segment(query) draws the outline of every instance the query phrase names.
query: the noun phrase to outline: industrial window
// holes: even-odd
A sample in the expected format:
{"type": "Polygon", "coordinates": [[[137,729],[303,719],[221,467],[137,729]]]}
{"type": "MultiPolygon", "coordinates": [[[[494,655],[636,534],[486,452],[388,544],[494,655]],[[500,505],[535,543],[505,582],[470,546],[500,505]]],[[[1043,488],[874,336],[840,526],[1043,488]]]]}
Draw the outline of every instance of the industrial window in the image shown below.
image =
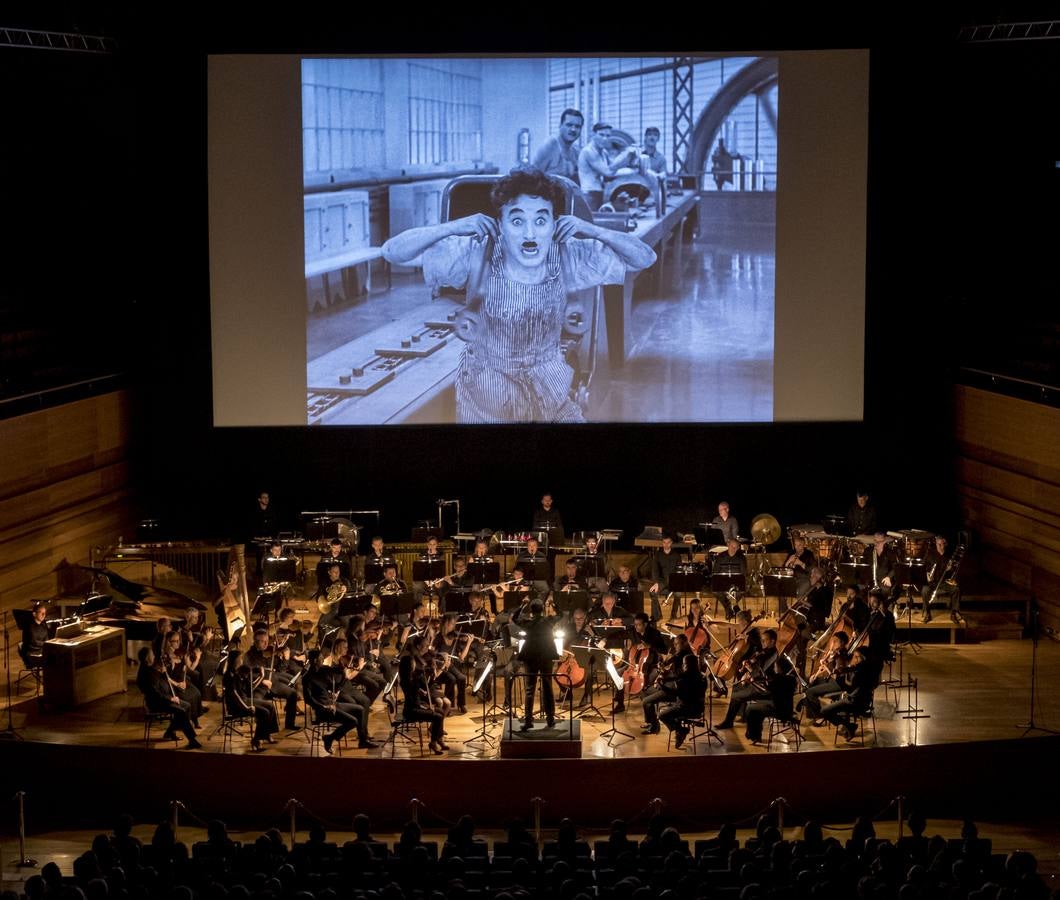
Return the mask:
{"type": "Polygon", "coordinates": [[[384,116],[382,59],[303,59],[302,67],[303,172],[306,176],[384,166],[384,116]]]}
{"type": "Polygon", "coordinates": [[[415,60],[408,63],[409,142],[407,162],[411,165],[434,165],[448,163],[481,161],[482,155],[482,60],[454,60],[415,60]]]}

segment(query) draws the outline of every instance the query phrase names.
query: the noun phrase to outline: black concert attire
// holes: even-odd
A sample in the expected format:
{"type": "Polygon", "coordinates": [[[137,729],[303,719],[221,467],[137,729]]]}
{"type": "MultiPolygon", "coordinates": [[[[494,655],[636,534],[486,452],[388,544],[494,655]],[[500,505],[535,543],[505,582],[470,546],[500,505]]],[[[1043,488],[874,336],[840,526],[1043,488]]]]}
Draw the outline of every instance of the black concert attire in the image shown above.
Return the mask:
{"type": "Polygon", "coordinates": [[[652,619],[657,621],[662,618],[661,606],[658,597],[658,592],[668,592],[670,577],[684,558],[683,552],[671,547],[670,553],[666,553],[663,549],[657,550],[652,559],[651,578],[653,584],[658,584],[660,591],[651,593],[651,613],[652,619]]]}
{"type": "MultiPolygon", "coordinates": [[[[576,646],[583,648],[595,648],[599,638],[593,631],[587,617],[584,627],[576,631],[572,622],[568,622],[565,629],[566,633],[564,646],[570,651],[576,646]]],[[[586,669],[586,675],[579,706],[585,706],[590,702],[594,677],[596,672],[594,656],[590,650],[589,655],[589,663],[586,669]]]]}
{"type": "Polygon", "coordinates": [[[188,704],[188,717],[194,726],[198,726],[203,710],[202,694],[190,677],[184,659],[165,653],[160,658],[170,680],[176,684],[183,683],[184,687],[173,687],[179,699],[188,704]]]}
{"type": "Polygon", "coordinates": [[[327,678],[335,684],[339,694],[339,700],[344,703],[351,704],[360,707],[365,728],[367,728],[369,711],[372,704],[363,688],[355,682],[347,677],[345,664],[343,660],[332,656],[329,660],[329,664],[320,668],[327,678]]]}
{"type": "Polygon", "coordinates": [[[531,572],[536,573],[540,567],[545,571],[549,570],[547,554],[539,548],[533,555],[524,549],[519,555],[516,564],[533,584],[538,596],[543,598],[548,594],[549,586],[547,578],[529,578],[531,572]],[[526,564],[533,564],[533,569],[528,568],[526,564]]]}
{"type": "Polygon", "coordinates": [[[384,689],[386,685],[386,677],[379,671],[368,642],[351,634],[348,638],[348,654],[354,660],[359,661],[364,660],[365,664],[351,680],[364,690],[370,702],[374,701],[384,689]]]}
{"type": "Polygon", "coordinates": [[[277,696],[285,701],[285,727],[289,730],[297,728],[298,695],[295,689],[283,682],[282,678],[269,678],[269,670],[275,668],[274,663],[282,662],[278,650],[274,655],[271,649],[263,651],[253,645],[245,654],[245,661],[259,682],[254,691],[254,697],[269,700],[277,696]],[[262,675],[271,682],[271,687],[267,687],[259,680],[262,675]]]}
{"type": "Polygon", "coordinates": [[[939,554],[934,544],[926,555],[925,564],[929,578],[921,592],[923,607],[923,621],[928,622],[932,618],[929,602],[933,594],[936,602],[945,601],[953,618],[959,616],[960,604],[960,593],[956,584],[943,580],[953,553],[948,546],[945,553],[939,554]]]}
{"type": "Polygon", "coordinates": [[[679,723],[680,719],[698,718],[702,716],[705,708],[705,697],[707,682],[700,670],[695,654],[689,652],[678,656],[675,663],[676,679],[674,686],[674,701],[664,704],[657,718],[679,737],[678,747],[687,732],[679,723]]]}
{"type": "Polygon", "coordinates": [[[548,532],[549,545],[554,546],[563,542],[565,536],[562,516],[554,504],[548,511],[539,506],[535,511],[532,518],[532,531],[544,531],[548,532]]]}
{"type": "Polygon", "coordinates": [[[442,613],[446,612],[446,598],[449,593],[455,591],[465,593],[471,590],[474,586],[474,578],[470,573],[466,571],[460,576],[455,572],[448,576],[448,580],[442,583],[438,586],[438,590],[441,597],[442,613]]]}
{"type": "Polygon", "coordinates": [[[177,703],[172,702],[174,695],[170,688],[165,675],[156,665],[149,666],[141,664],[137,673],[137,685],[141,692],[148,711],[156,713],[170,713],[172,717],[171,725],[166,734],[167,739],[174,731],[180,731],[188,738],[189,742],[197,743],[196,733],[189,717],[189,704],[177,698],[177,703]]]}
{"type": "Polygon", "coordinates": [[[878,518],[876,508],[869,503],[863,508],[856,503],[849,508],[847,515],[847,526],[851,535],[872,535],[878,531],[878,518]]]}
{"type": "Polygon", "coordinates": [[[351,564],[350,560],[345,552],[340,552],[338,556],[334,556],[330,554],[321,558],[316,567],[316,577],[318,585],[326,586],[330,583],[329,570],[332,565],[339,565],[340,569],[340,577],[343,581],[352,578],[351,564]]]}
{"type": "MultiPolygon", "coordinates": [[[[815,586],[811,586],[803,599],[806,605],[805,611],[811,631],[818,632],[824,628],[826,621],[831,614],[834,598],[834,586],[827,582],[822,582],[815,586]]],[[[851,635],[851,639],[855,636],[851,635]]]]}
{"type": "Polygon", "coordinates": [[[816,719],[820,717],[821,702],[823,698],[841,693],[843,689],[840,679],[850,663],[850,656],[844,651],[838,651],[834,657],[830,666],[832,673],[813,680],[805,693],[805,707],[811,718],[816,719]]]}
{"type": "Polygon", "coordinates": [[[303,685],[303,694],[306,704],[314,713],[318,721],[334,723],[336,729],[325,739],[328,744],[336,740],[340,740],[353,729],[357,729],[359,742],[363,744],[368,741],[367,713],[361,705],[343,700],[339,691],[338,680],[334,669],[317,666],[310,669],[305,675],[303,685]]]}
{"type": "Polygon", "coordinates": [[[184,640],[186,652],[193,650],[199,653],[199,661],[195,671],[198,677],[197,685],[204,697],[212,693],[220,659],[218,648],[220,634],[215,631],[214,636],[210,641],[205,641],[204,627],[201,622],[194,628],[190,628],[185,623],[181,630],[184,640]]]}
{"type": "Polygon", "coordinates": [[[748,656],[741,668],[749,671],[749,677],[747,681],[738,680],[731,690],[728,711],[718,728],[731,728],[736,718],[742,715],[746,717],[746,708],[749,702],[756,699],[767,699],[769,694],[767,680],[763,675],[763,671],[768,673],[777,663],[779,656],[775,645],[768,649],[760,648],[748,656]]]}
{"type": "Polygon", "coordinates": [[[863,558],[868,567],[867,572],[872,587],[881,586],[884,578],[889,578],[892,586],[888,589],[892,598],[897,592],[899,587],[897,574],[898,566],[897,552],[889,542],[884,548],[882,553],[877,553],[875,545],[867,546],[863,558]]]}
{"type": "Polygon", "coordinates": [[[598,548],[595,552],[590,552],[587,548],[573,558],[578,565],[579,575],[583,577],[588,587],[596,593],[602,593],[607,586],[606,575],[607,570],[605,556],[598,548]],[[600,571],[600,575],[594,574],[600,571]]]}
{"type": "Polygon", "coordinates": [[[739,535],[739,527],[736,518],[730,514],[727,520],[723,520],[720,515],[714,517],[710,523],[710,527],[721,530],[725,543],[731,540],[737,540],[739,535]]]}
{"type": "Polygon", "coordinates": [[[821,718],[833,724],[837,725],[851,714],[858,715],[866,712],[872,707],[874,691],[879,681],[880,669],[879,663],[867,659],[848,669],[841,680],[845,696],[821,708],[821,718]]]}
{"type": "MultiPolygon", "coordinates": [[[[690,648],[686,647],[683,651],[673,656],[661,667],[660,678],[641,695],[646,724],[650,733],[657,733],[659,729],[658,705],[670,703],[679,699],[679,689],[686,659],[691,657],[698,673],[698,661],[690,648]]],[[[701,691],[700,702],[702,703],[703,696],[701,691]]]]}
{"type": "Polygon", "coordinates": [[[865,653],[871,658],[882,664],[894,659],[894,653],[892,647],[897,631],[897,626],[894,616],[889,612],[878,610],[871,613],[867,624],[868,634],[868,642],[865,653]]]}
{"type": "Polygon", "coordinates": [[[616,597],[616,603],[621,603],[624,601],[630,602],[628,598],[633,593],[639,591],[639,585],[636,579],[631,576],[627,581],[623,581],[620,576],[617,576],[609,583],[607,591],[616,597]]]}
{"type": "Polygon", "coordinates": [[[44,644],[49,638],[49,628],[46,623],[32,621],[22,629],[22,645],[19,652],[24,664],[29,668],[39,667],[43,665],[44,644]]]}
{"type": "Polygon", "coordinates": [[[251,670],[244,665],[226,674],[224,681],[224,703],[229,717],[255,716],[255,729],[252,738],[256,743],[266,739],[280,729],[273,703],[261,696],[255,696],[251,678],[251,670]]]}
{"type": "Polygon", "coordinates": [[[428,673],[424,663],[411,653],[402,653],[399,663],[399,678],[404,696],[403,721],[425,721],[430,723],[430,740],[437,743],[442,741],[444,716],[434,709],[430,702],[428,673]]]}
{"type": "Polygon", "coordinates": [[[555,705],[552,678],[553,663],[558,657],[555,645],[553,620],[540,616],[534,616],[526,625],[527,636],[519,656],[527,671],[527,680],[524,709],[524,729],[532,726],[535,692],[538,679],[541,679],[541,693],[542,705],[545,710],[548,728],[553,726],[555,715],[555,705]]]}
{"type": "MultiPolygon", "coordinates": [[[[329,611],[322,614],[317,621],[318,637],[318,643],[323,646],[325,633],[336,629],[343,630],[348,626],[350,616],[339,616],[340,602],[334,602],[329,611]]],[[[340,595],[337,589],[332,593],[338,594],[338,601],[351,593],[351,583],[341,576],[337,581],[331,582],[329,578],[318,586],[317,590],[312,599],[313,602],[327,601],[329,592],[336,585],[340,585],[343,589],[340,595]]]]}
{"type": "Polygon", "coordinates": [[[796,596],[803,596],[808,592],[810,583],[809,573],[811,568],[817,565],[816,553],[806,546],[801,552],[796,553],[794,548],[785,561],[785,567],[793,569],[795,574],[796,596]]]}
{"type": "Polygon", "coordinates": [[[588,585],[586,581],[580,573],[571,578],[566,574],[555,579],[552,588],[553,594],[568,592],[588,592],[588,585]]]}
{"type": "MultiPolygon", "coordinates": [[[[608,619],[621,621],[626,628],[632,628],[633,614],[618,604],[617,598],[609,614],[602,605],[595,605],[588,613],[588,619],[594,625],[599,625],[608,619]]],[[[605,635],[607,639],[607,648],[612,649],[623,649],[624,640],[628,635],[624,632],[620,632],[616,629],[605,635]]]]}
{"type": "Polygon", "coordinates": [[[774,717],[783,721],[787,721],[793,718],[793,700],[796,687],[796,680],[790,664],[785,657],[780,656],[775,664],[766,671],[767,690],[765,696],[757,697],[747,703],[745,715],[746,729],[745,736],[754,743],[761,740],[764,720],[768,717],[774,717]]]}
{"type": "MultiPolygon", "coordinates": [[[[436,677],[436,681],[442,684],[447,696],[452,695],[451,699],[456,707],[463,711],[466,707],[467,670],[464,661],[457,658],[448,658],[448,667],[436,677]]],[[[449,654],[453,657],[458,657],[463,644],[462,640],[457,642],[455,630],[447,635],[439,632],[434,642],[434,649],[437,654],[449,654]]]]}
{"type": "MultiPolygon", "coordinates": [[[[727,549],[726,552],[718,555],[715,559],[713,565],[713,574],[720,575],[737,576],[742,575],[746,577],[747,567],[746,557],[742,550],[737,550],[736,554],[730,554],[727,549]]],[[[728,619],[733,617],[738,608],[738,604],[735,608],[727,592],[719,591],[714,594],[716,600],[720,602],[728,619]]]]}

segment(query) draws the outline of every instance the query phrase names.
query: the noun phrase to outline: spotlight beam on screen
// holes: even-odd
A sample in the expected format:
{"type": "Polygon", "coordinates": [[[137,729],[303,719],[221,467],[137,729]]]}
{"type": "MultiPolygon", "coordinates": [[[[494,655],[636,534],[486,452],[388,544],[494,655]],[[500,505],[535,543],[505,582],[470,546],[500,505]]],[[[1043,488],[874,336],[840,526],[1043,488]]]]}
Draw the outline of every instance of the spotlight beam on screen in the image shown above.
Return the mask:
{"type": "Polygon", "coordinates": [[[211,281],[215,425],[740,422],[861,419],[863,398],[867,51],[810,51],[767,55],[693,53],[680,57],[596,58],[211,56],[208,69],[211,281]],[[673,117],[675,88],[692,116],[673,117]],[[676,158],[694,170],[673,171],[676,158]]]}

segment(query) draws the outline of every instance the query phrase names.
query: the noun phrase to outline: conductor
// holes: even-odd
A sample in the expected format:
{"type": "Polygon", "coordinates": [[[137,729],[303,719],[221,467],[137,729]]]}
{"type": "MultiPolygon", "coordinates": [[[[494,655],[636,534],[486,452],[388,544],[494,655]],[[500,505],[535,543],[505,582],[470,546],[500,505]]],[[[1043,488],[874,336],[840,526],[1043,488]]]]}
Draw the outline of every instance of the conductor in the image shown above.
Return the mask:
{"type": "Polygon", "coordinates": [[[553,661],[558,658],[555,646],[552,621],[543,618],[543,604],[539,599],[530,604],[530,618],[525,625],[526,639],[518,656],[527,669],[527,680],[524,724],[519,729],[526,732],[532,728],[533,720],[535,686],[540,675],[541,681],[542,703],[546,713],[547,727],[553,728],[555,719],[555,707],[553,689],[551,678],[553,661]]]}

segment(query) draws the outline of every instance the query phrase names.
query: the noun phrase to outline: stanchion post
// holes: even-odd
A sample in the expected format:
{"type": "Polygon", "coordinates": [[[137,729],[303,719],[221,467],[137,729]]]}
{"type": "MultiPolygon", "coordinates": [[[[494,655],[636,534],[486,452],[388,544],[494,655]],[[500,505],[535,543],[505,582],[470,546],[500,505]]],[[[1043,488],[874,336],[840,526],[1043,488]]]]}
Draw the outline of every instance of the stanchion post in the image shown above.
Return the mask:
{"type": "Polygon", "coordinates": [[[904,835],[904,804],[905,800],[904,796],[900,795],[897,798],[897,816],[898,820],[897,831],[897,840],[900,841],[904,835]]]}
{"type": "Polygon", "coordinates": [[[422,804],[418,799],[414,797],[410,801],[412,823],[419,824],[419,810],[422,804]]]}
{"type": "Polygon", "coordinates": [[[292,798],[287,801],[287,809],[289,817],[289,830],[292,852],[296,841],[296,835],[297,831],[296,824],[296,811],[298,803],[296,799],[292,798]]]}
{"type": "Polygon", "coordinates": [[[176,800],[170,801],[171,815],[171,825],[175,841],[177,838],[177,834],[179,826],[179,810],[180,802],[176,800]]]}
{"type": "Polygon", "coordinates": [[[780,797],[775,801],[778,808],[778,829],[783,840],[784,835],[784,812],[787,801],[784,797],[780,797]]]}
{"type": "Polygon", "coordinates": [[[649,804],[651,808],[653,817],[661,815],[663,804],[663,799],[656,797],[651,800],[649,804]]]}
{"type": "Polygon", "coordinates": [[[24,804],[25,792],[19,791],[14,795],[17,801],[18,815],[18,828],[19,858],[14,865],[20,868],[37,868],[37,860],[27,857],[25,845],[25,815],[24,804]]]}
{"type": "Polygon", "coordinates": [[[541,810],[544,802],[542,798],[535,797],[530,800],[533,807],[534,827],[535,840],[539,845],[541,841],[541,810]]]}

